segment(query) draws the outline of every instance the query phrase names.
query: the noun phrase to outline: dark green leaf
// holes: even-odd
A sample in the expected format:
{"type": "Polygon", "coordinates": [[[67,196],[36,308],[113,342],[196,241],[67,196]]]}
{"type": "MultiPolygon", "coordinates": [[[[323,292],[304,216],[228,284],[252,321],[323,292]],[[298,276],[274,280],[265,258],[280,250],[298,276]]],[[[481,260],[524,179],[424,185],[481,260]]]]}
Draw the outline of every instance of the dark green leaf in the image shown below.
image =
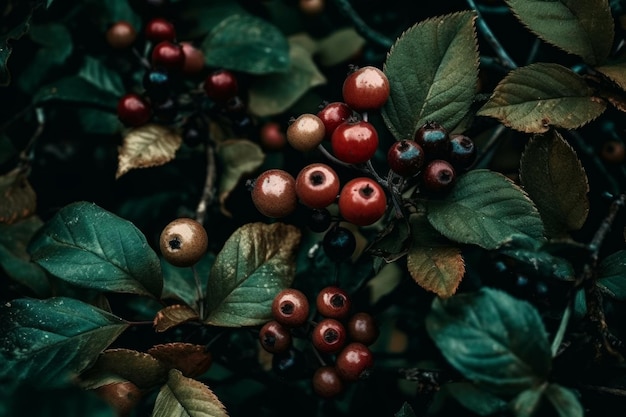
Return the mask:
{"type": "Polygon", "coordinates": [[[556,411],[559,417],[583,417],[585,413],[577,395],[571,390],[560,385],[552,383],[548,386],[545,392],[545,396],[549,400],[556,411]]]}
{"type": "Polygon", "coordinates": [[[620,250],[605,257],[600,264],[597,283],[600,287],[612,297],[619,300],[626,300],[626,250],[620,250]]]}
{"type": "Polygon", "coordinates": [[[395,219],[387,223],[385,229],[380,232],[368,247],[368,252],[374,256],[378,256],[383,258],[388,262],[392,262],[402,256],[406,255],[410,243],[411,231],[411,227],[406,217],[399,219],[395,219]]]}
{"type": "Polygon", "coordinates": [[[102,91],[108,92],[115,96],[120,97],[126,93],[126,91],[121,77],[119,73],[105,66],[102,62],[95,58],[90,56],[85,56],[83,65],[80,70],[78,75],[102,91]]]}
{"type": "Polygon", "coordinates": [[[187,39],[198,38],[206,34],[212,30],[221,22],[231,15],[240,15],[246,13],[244,9],[236,2],[229,0],[213,0],[209,2],[202,0],[186,0],[183,7],[180,8],[180,31],[177,27],[177,32],[180,32],[181,39],[187,39]]]}
{"type": "Polygon", "coordinates": [[[28,248],[34,261],[59,278],[80,286],[104,291],[121,292],[160,296],[162,287],[162,279],[159,259],[156,253],[149,246],[144,235],[131,223],[91,203],[77,202],[64,207],[39,231],[28,248]]]}
{"type": "Polygon", "coordinates": [[[255,16],[243,14],[236,14],[228,17],[215,26],[203,41],[202,46],[206,62],[209,66],[218,67],[254,74],[264,74],[276,72],[284,72],[288,70],[290,64],[289,53],[289,45],[285,37],[276,27],[264,20],[255,16]]]}
{"type": "Polygon", "coordinates": [[[549,278],[556,278],[565,281],[572,281],[575,279],[573,266],[567,260],[553,255],[540,249],[525,249],[505,247],[498,251],[502,254],[516,260],[520,264],[516,268],[520,269],[520,272],[529,273],[539,276],[549,278]]]}
{"type": "Polygon", "coordinates": [[[332,66],[340,64],[347,61],[359,53],[365,45],[366,41],[354,28],[350,27],[336,30],[318,42],[315,54],[317,58],[322,66],[332,66]]]}
{"type": "Polygon", "coordinates": [[[451,131],[465,116],[469,110],[475,94],[478,76],[478,52],[474,22],[476,17],[473,12],[466,11],[428,19],[407,30],[396,42],[388,54],[384,67],[384,71],[390,81],[390,96],[382,110],[382,114],[386,124],[397,140],[412,138],[416,130],[426,121],[435,120],[451,131]]]}
{"type": "Polygon", "coordinates": [[[543,240],[543,226],[537,210],[524,191],[502,174],[487,170],[477,169],[460,176],[450,193],[441,200],[430,200],[428,207],[428,219],[433,227],[452,241],[477,245],[487,249],[495,249],[516,235],[524,235],[537,240],[543,240]]]}
{"type": "Polygon", "coordinates": [[[271,317],[271,303],[278,292],[291,285],[295,274],[295,255],[301,236],[300,230],[293,226],[277,222],[272,224],[250,223],[239,228],[229,237],[218,255],[210,273],[207,294],[207,323],[218,326],[232,327],[256,325],[268,321],[271,317]]]}
{"type": "Polygon", "coordinates": [[[471,293],[458,294],[446,299],[436,298],[426,319],[427,331],[448,362],[471,381],[482,384],[495,394],[515,395],[521,391],[541,383],[547,378],[551,367],[551,357],[550,344],[541,317],[535,308],[527,302],[518,300],[504,292],[488,288],[471,293]]]}
{"type": "Polygon", "coordinates": [[[103,399],[92,392],[88,392],[75,386],[56,388],[43,387],[35,390],[27,385],[23,385],[15,394],[11,396],[10,401],[4,403],[7,407],[6,413],[2,413],[2,406],[0,406],[0,415],[5,416],[60,417],[117,417],[118,415],[114,408],[103,399]]]}
{"type": "Polygon", "coordinates": [[[157,396],[152,415],[152,417],[170,417],[174,416],[205,417],[228,417],[225,407],[211,389],[201,382],[184,376],[180,371],[174,369],[170,371],[167,383],[162,387],[157,396]]]}
{"type": "Polygon", "coordinates": [[[0,354],[3,364],[0,370],[0,376],[23,380],[39,386],[58,386],[66,383],[89,366],[104,349],[109,346],[129,325],[120,318],[75,299],[58,297],[43,300],[33,299],[15,299],[0,307],[0,316],[4,319],[0,320],[0,354]]]}
{"type": "Polygon", "coordinates": [[[520,179],[524,188],[537,207],[543,221],[547,237],[565,237],[568,231],[580,229],[586,221],[589,210],[589,204],[588,195],[589,187],[585,171],[573,148],[563,138],[556,130],[544,135],[534,137],[527,144],[521,158],[520,165],[520,179]]]}
{"type": "Polygon", "coordinates": [[[512,411],[516,417],[531,417],[536,414],[537,411],[540,406],[542,398],[544,394],[545,386],[543,385],[537,387],[533,387],[525,390],[518,394],[511,402],[512,411]]]}
{"type": "Polygon", "coordinates": [[[484,416],[492,415],[507,408],[507,403],[500,398],[488,392],[474,384],[466,382],[455,382],[444,385],[443,389],[445,390],[460,403],[464,407],[479,415],[484,416]]]}
{"type": "Polygon", "coordinates": [[[119,97],[113,95],[105,91],[99,89],[96,85],[92,84],[80,76],[68,76],[46,85],[40,88],[33,96],[33,103],[40,104],[55,101],[60,101],[87,105],[105,110],[115,114],[119,97]]]}
{"type": "MultiPolygon", "coordinates": [[[[161,298],[181,301],[191,307],[195,307],[198,296],[194,275],[192,268],[183,268],[174,266],[168,262],[161,258],[161,266],[163,273],[163,280],[164,284],[161,298]]],[[[202,258],[198,263],[194,265],[195,272],[200,277],[205,278],[209,276],[211,268],[215,260],[215,255],[209,252],[202,258]]],[[[201,279],[202,289],[202,294],[206,293],[207,279],[201,279]]]]}
{"type": "Polygon", "coordinates": [[[606,103],[594,96],[594,92],[587,84],[584,78],[565,67],[555,63],[535,63],[512,71],[503,79],[499,83],[487,103],[478,111],[476,115],[494,117],[507,126],[526,133],[544,133],[552,126],[568,129],[576,129],[593,120],[603,113],[606,108],[606,103]]]}
{"type": "Polygon", "coordinates": [[[111,112],[95,108],[84,107],[75,109],[77,122],[79,123],[83,131],[87,133],[99,135],[112,135],[117,134],[120,130],[120,122],[116,114],[111,112]]]}
{"type": "Polygon", "coordinates": [[[542,39],[568,52],[582,57],[585,62],[591,65],[596,65],[603,62],[610,55],[614,34],[614,24],[608,0],[589,0],[585,1],[575,0],[505,0],[513,12],[526,27],[542,39]]]}
{"type": "Polygon", "coordinates": [[[405,402],[397,413],[394,414],[395,417],[416,417],[416,415],[412,407],[406,402],[405,402]]]}

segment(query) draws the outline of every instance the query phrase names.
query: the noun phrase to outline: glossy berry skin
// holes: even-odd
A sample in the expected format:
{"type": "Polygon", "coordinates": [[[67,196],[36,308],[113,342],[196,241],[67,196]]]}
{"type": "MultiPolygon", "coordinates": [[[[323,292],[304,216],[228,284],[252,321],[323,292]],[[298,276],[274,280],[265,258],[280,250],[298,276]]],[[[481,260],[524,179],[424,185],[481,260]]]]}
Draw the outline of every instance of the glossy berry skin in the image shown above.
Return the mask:
{"type": "Polygon", "coordinates": [[[347,338],[347,334],[345,328],[342,323],[337,320],[331,318],[327,318],[318,322],[312,331],[311,336],[313,346],[320,352],[330,354],[338,352],[345,344],[347,338]]]}
{"type": "Polygon", "coordinates": [[[268,169],[256,178],[251,194],[252,202],[260,213],[271,218],[281,218],[289,215],[296,209],[298,203],[295,184],[295,180],[292,175],[285,171],[280,169],[268,169]]]}
{"type": "Polygon", "coordinates": [[[153,68],[162,68],[168,71],[175,72],[181,71],[184,66],[185,60],[185,55],[181,46],[170,41],[162,41],[155,45],[151,55],[153,68]]]}
{"type": "Polygon", "coordinates": [[[268,121],[261,127],[260,132],[260,142],[264,149],[275,151],[283,149],[286,146],[287,142],[286,136],[282,129],[280,124],[276,122],[272,121],[268,121]]]}
{"type": "Polygon", "coordinates": [[[309,310],[309,304],[305,294],[298,290],[290,287],[279,292],[274,298],[271,309],[272,315],[277,322],[287,327],[297,327],[303,325],[308,320],[309,310]]]}
{"type": "Polygon", "coordinates": [[[301,169],[296,179],[296,192],[301,203],[311,208],[315,208],[319,209],[324,208],[335,202],[340,188],[340,181],[338,176],[334,169],[327,165],[322,163],[314,163],[308,165],[301,169]]]}
{"type": "Polygon", "coordinates": [[[336,262],[341,262],[351,257],[356,247],[356,239],[353,233],[345,227],[338,226],[330,229],[325,233],[322,243],[322,246],[326,255],[332,260],[336,262]]]}
{"type": "Polygon", "coordinates": [[[325,139],[330,140],[335,129],[341,124],[349,119],[353,114],[352,110],[346,103],[337,101],[338,102],[331,102],[325,105],[317,114],[317,115],[322,121],[325,127],[325,139]]]}
{"type": "Polygon", "coordinates": [[[164,41],[168,41],[173,42],[176,37],[176,33],[174,25],[169,21],[165,19],[157,17],[152,19],[147,23],[144,31],[146,39],[154,43],[158,43],[164,41]]]}
{"type": "Polygon", "coordinates": [[[205,59],[203,51],[193,45],[189,42],[181,42],[180,44],[183,50],[185,57],[184,66],[183,64],[182,73],[186,75],[195,75],[201,73],[205,66],[205,59]]]}
{"type": "Polygon", "coordinates": [[[301,152],[306,152],[311,151],[316,148],[324,140],[325,134],[325,127],[321,119],[316,115],[309,113],[304,113],[299,116],[291,123],[289,125],[286,132],[287,141],[293,148],[301,152]]]}
{"type": "Polygon", "coordinates": [[[424,188],[433,192],[443,192],[448,190],[452,187],[456,180],[456,173],[452,165],[448,162],[444,160],[433,160],[427,164],[422,175],[424,188]]]}
{"type": "Polygon", "coordinates": [[[276,321],[272,320],[263,325],[259,332],[259,340],[263,349],[270,353],[280,353],[285,352],[291,348],[292,344],[292,337],[290,331],[285,327],[276,321]]]}
{"type": "Polygon", "coordinates": [[[135,127],[146,124],[150,120],[152,111],[150,104],[141,96],[135,93],[128,93],[119,100],[117,106],[117,114],[120,121],[126,126],[135,127]]]}
{"type": "Polygon", "coordinates": [[[310,230],[316,233],[321,233],[325,231],[330,227],[332,219],[331,215],[328,209],[323,208],[321,209],[316,209],[312,210],[309,220],[307,224],[310,230]]]}
{"type": "Polygon", "coordinates": [[[327,365],[318,368],[315,372],[312,378],[312,384],[313,390],[319,397],[326,398],[332,398],[341,394],[345,388],[345,383],[340,377],[335,367],[327,365]]]}
{"type": "Polygon", "coordinates": [[[383,71],[373,66],[366,66],[357,69],[349,74],[345,79],[342,88],[343,101],[350,107],[358,112],[378,109],[382,107],[388,99],[390,92],[389,80],[383,71]]]}
{"type": "Polygon", "coordinates": [[[415,132],[414,139],[422,148],[427,160],[440,159],[444,159],[448,157],[450,146],[450,139],[448,131],[439,123],[432,121],[427,121],[415,132]]]}
{"type": "Polygon", "coordinates": [[[180,267],[187,267],[196,264],[206,253],[208,246],[208,236],[206,231],[202,224],[191,218],[178,218],[169,223],[162,231],[159,239],[160,249],[163,256],[170,264],[180,267]]]}
{"type": "Polygon", "coordinates": [[[94,392],[107,403],[113,407],[116,411],[118,416],[123,417],[130,416],[133,410],[142,398],[143,394],[139,388],[133,383],[129,381],[121,381],[103,385],[95,389],[94,392]]]}
{"type": "Polygon", "coordinates": [[[373,366],[373,354],[366,345],[358,342],[351,342],[342,349],[336,357],[335,366],[340,377],[345,381],[353,382],[365,377],[373,366]]]}
{"type": "Polygon", "coordinates": [[[415,175],[422,169],[424,161],[424,151],[418,143],[412,140],[402,140],[396,142],[390,146],[387,155],[387,161],[391,170],[403,177],[409,177],[415,175]]]}
{"type": "Polygon", "coordinates": [[[316,306],[319,314],[326,318],[343,319],[347,317],[350,312],[351,306],[351,300],[348,293],[339,287],[335,286],[329,286],[322,289],[318,294],[316,298],[316,306]]]}
{"type": "Polygon", "coordinates": [[[349,222],[358,226],[367,226],[372,224],[379,220],[384,214],[387,207],[386,194],[380,185],[372,179],[367,177],[357,177],[346,183],[341,190],[338,201],[339,212],[344,219],[349,222]]]}
{"type": "Polygon", "coordinates": [[[619,164],[623,163],[626,158],[626,149],[625,145],[621,141],[613,140],[609,140],[604,143],[600,151],[600,155],[603,161],[609,164],[619,164]]]}
{"type": "Polygon", "coordinates": [[[361,343],[368,346],[375,342],[379,335],[379,329],[377,323],[371,315],[365,312],[358,312],[351,316],[346,325],[346,330],[351,341],[361,343]]]}
{"type": "Polygon", "coordinates": [[[239,91],[239,88],[237,79],[233,73],[227,70],[221,69],[223,70],[217,70],[208,75],[205,79],[203,84],[203,88],[207,97],[217,102],[224,103],[238,95],[239,91]]]}
{"type": "Polygon", "coordinates": [[[331,144],[334,156],[343,162],[353,164],[366,163],[375,153],[379,143],[378,132],[372,124],[361,119],[360,121],[347,121],[339,125],[334,131],[331,137],[331,144]]]}
{"type": "Polygon", "coordinates": [[[465,170],[470,167],[476,158],[477,152],[474,141],[466,135],[458,134],[450,135],[450,153],[447,159],[457,171],[465,170]]]}
{"type": "Polygon", "coordinates": [[[145,72],[142,83],[147,95],[153,100],[161,101],[167,98],[170,94],[171,81],[169,73],[162,69],[153,69],[145,72]]]}
{"type": "Polygon", "coordinates": [[[137,35],[136,31],[132,25],[128,22],[124,21],[119,21],[113,25],[107,30],[106,35],[106,41],[112,48],[117,49],[124,49],[128,48],[135,42],[137,35]]]}

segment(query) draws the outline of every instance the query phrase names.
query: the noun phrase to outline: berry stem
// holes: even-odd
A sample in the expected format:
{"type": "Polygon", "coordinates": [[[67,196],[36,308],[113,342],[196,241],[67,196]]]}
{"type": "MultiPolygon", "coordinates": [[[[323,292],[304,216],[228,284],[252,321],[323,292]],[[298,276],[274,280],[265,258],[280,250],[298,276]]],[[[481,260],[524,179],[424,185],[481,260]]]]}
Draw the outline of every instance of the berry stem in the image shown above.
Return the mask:
{"type": "Polygon", "coordinates": [[[312,345],[312,349],[320,365],[320,366],[324,366],[328,365],[326,363],[317,349],[313,346],[312,345]]]}
{"type": "Polygon", "coordinates": [[[143,67],[148,70],[151,69],[151,65],[149,61],[143,56],[141,55],[137,49],[133,47],[132,50],[133,53],[143,67]]]}
{"type": "Polygon", "coordinates": [[[214,148],[210,144],[206,145],[207,163],[207,169],[205,183],[202,194],[196,209],[196,221],[203,225],[205,219],[208,207],[210,206],[214,198],[214,193],[216,176],[215,159],[214,148]]]}

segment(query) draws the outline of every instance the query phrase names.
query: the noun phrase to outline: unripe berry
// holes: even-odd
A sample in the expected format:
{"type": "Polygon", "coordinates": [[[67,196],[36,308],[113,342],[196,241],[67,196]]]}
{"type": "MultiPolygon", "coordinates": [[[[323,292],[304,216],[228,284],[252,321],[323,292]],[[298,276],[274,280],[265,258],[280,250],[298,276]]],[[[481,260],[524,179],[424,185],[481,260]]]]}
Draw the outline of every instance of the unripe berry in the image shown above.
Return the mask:
{"type": "Polygon", "coordinates": [[[315,115],[310,113],[306,113],[299,116],[288,126],[286,134],[287,140],[292,147],[297,150],[303,152],[307,152],[315,149],[324,140],[325,134],[325,126],[321,119],[315,115]]]}
{"type": "Polygon", "coordinates": [[[160,249],[163,256],[167,261],[173,265],[181,267],[191,266],[198,262],[206,253],[208,246],[208,236],[204,227],[198,222],[190,218],[179,218],[169,223],[162,231],[160,237],[160,249]]]}

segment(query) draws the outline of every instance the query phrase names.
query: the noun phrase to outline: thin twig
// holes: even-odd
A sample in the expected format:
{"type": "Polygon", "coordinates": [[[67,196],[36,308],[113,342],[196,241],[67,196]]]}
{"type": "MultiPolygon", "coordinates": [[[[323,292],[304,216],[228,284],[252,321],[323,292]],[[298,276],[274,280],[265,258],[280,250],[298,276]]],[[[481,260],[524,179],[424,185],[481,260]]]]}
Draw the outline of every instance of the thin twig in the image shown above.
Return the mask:
{"type": "Polygon", "coordinates": [[[207,211],[214,199],[216,174],[215,160],[214,147],[209,143],[206,147],[207,157],[207,169],[206,178],[202,195],[196,209],[196,221],[203,224],[205,220],[207,211]]]}
{"type": "Polygon", "coordinates": [[[357,13],[348,0],[334,0],[336,6],[337,6],[344,16],[351,20],[358,33],[368,40],[380,46],[385,49],[389,49],[393,44],[393,40],[378,32],[371,28],[357,13]]]}

